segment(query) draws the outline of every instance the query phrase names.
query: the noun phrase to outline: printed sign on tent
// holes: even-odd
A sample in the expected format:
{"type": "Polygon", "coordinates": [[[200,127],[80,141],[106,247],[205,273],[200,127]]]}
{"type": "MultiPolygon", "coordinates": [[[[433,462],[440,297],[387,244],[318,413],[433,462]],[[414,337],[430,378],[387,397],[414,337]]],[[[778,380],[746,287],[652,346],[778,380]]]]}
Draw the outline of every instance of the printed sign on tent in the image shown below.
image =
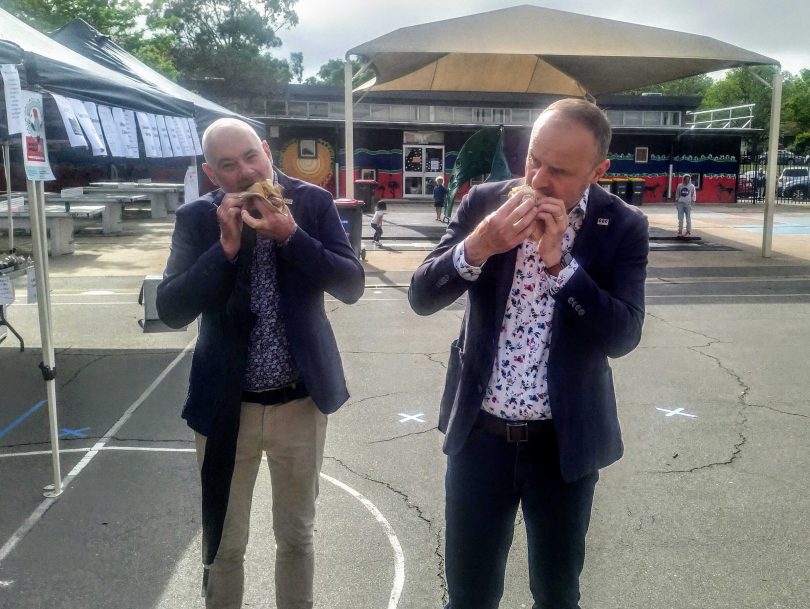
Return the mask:
{"type": "MultiPolygon", "coordinates": [[[[94,131],[98,138],[97,142],[93,141],[94,147],[94,155],[107,155],[112,153],[105,142],[103,130],[97,108],[96,104],[92,102],[80,102],[77,100],[72,100],[72,103],[77,103],[82,105],[85,109],[94,131]],[[100,153],[95,147],[97,143],[99,147],[99,150],[104,149],[100,153]]],[[[85,134],[88,138],[93,139],[89,131],[85,128],[85,134]]],[[[76,106],[77,110],[77,114],[80,118],[81,123],[82,117],[78,110],[78,106],[76,106]]],[[[83,129],[86,123],[82,123],[83,129]]]]}
{"type": "MultiPolygon", "coordinates": [[[[86,140],[90,147],[94,156],[107,156],[107,150],[100,131],[100,123],[97,131],[97,129],[84,103],[79,100],[70,98],[65,98],[70,105],[84,133],[86,140]]],[[[95,104],[91,104],[94,110],[96,124],[99,118],[95,112],[95,104]]]]}
{"type": "Polygon", "coordinates": [[[23,104],[19,74],[16,65],[12,64],[2,64],[0,67],[0,73],[2,75],[5,97],[5,101],[7,117],[8,133],[10,135],[21,133],[24,127],[23,122],[23,104]]]}
{"type": "Polygon", "coordinates": [[[13,284],[10,278],[5,276],[0,276],[0,305],[8,305],[13,303],[15,299],[15,293],[13,284]]]}
{"type": "Polygon", "coordinates": [[[189,156],[195,156],[196,154],[193,143],[192,135],[186,118],[176,117],[176,120],[178,124],[178,129],[183,135],[182,140],[184,148],[184,155],[189,156]]]}
{"type": "Polygon", "coordinates": [[[118,124],[114,119],[112,111],[108,106],[98,105],[97,109],[104,135],[109,147],[111,155],[115,157],[126,157],[126,146],[121,135],[118,124]]]}
{"type": "Polygon", "coordinates": [[[22,90],[24,128],[22,134],[22,145],[26,175],[29,180],[51,180],[55,179],[49,164],[44,119],[42,95],[38,93],[22,90]]]}
{"type": "Polygon", "coordinates": [[[168,158],[175,156],[172,148],[170,135],[165,116],[161,115],[155,115],[163,156],[168,158]]]}
{"type": "Polygon", "coordinates": [[[119,128],[122,142],[125,148],[125,156],[128,158],[139,158],[139,152],[134,113],[133,111],[124,109],[117,107],[112,107],[112,115],[119,128]]]}
{"type": "Polygon", "coordinates": [[[182,144],[174,118],[170,116],[166,116],[165,121],[171,143],[174,156],[184,156],[182,144]]]}
{"type": "Polygon", "coordinates": [[[188,118],[187,120],[192,137],[195,153],[197,155],[202,155],[203,153],[199,136],[196,123],[193,118],[188,118]]]}
{"type": "Polygon", "coordinates": [[[37,284],[36,279],[35,268],[32,267],[27,270],[27,304],[37,304],[37,284]]]}
{"type": "Polygon", "coordinates": [[[149,158],[161,158],[162,156],[159,141],[157,134],[153,132],[152,124],[147,113],[141,112],[136,113],[138,125],[143,142],[146,155],[149,158]]]}
{"type": "Polygon", "coordinates": [[[87,142],[82,132],[82,128],[69,100],[63,96],[51,93],[59,111],[70,143],[72,147],[87,147],[87,142]]]}

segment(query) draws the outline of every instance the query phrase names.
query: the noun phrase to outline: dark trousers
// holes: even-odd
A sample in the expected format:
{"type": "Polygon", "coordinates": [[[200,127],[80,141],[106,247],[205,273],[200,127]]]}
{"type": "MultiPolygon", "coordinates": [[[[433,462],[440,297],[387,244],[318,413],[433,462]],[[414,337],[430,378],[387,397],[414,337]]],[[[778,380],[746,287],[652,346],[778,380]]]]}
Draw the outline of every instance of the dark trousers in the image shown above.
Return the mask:
{"type": "Polygon", "coordinates": [[[551,421],[543,433],[526,443],[516,444],[477,428],[473,429],[462,452],[448,457],[446,477],[446,572],[449,595],[448,609],[497,609],[503,593],[506,562],[513,536],[517,509],[521,504],[527,533],[530,586],[534,601],[533,609],[579,609],[579,579],[584,563],[585,541],[598,471],[572,483],[563,482],[560,473],[558,451],[551,421]]]}
{"type": "Polygon", "coordinates": [[[383,233],[383,231],[382,226],[379,225],[375,223],[371,223],[370,227],[372,227],[374,231],[373,240],[375,242],[379,241],[383,233]]]}

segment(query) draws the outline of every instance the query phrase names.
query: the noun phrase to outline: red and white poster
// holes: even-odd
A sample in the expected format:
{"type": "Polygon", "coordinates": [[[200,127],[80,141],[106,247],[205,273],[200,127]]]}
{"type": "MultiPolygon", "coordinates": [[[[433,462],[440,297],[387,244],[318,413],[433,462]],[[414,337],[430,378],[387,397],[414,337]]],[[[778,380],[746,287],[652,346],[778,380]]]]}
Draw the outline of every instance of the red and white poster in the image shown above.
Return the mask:
{"type": "Polygon", "coordinates": [[[23,150],[26,175],[29,180],[37,180],[42,181],[55,179],[49,164],[46,139],[42,95],[38,93],[22,90],[23,114],[22,146],[23,150]]]}

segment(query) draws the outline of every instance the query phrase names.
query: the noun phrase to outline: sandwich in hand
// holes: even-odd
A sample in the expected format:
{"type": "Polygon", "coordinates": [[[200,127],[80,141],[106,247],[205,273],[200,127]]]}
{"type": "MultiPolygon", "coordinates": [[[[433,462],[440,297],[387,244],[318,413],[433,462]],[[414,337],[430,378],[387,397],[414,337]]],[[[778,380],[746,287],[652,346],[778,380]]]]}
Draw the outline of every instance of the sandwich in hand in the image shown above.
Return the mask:
{"type": "MultiPolygon", "coordinates": [[[[514,187],[510,190],[509,195],[510,199],[516,195],[521,195],[521,204],[528,198],[536,198],[536,193],[532,187],[526,184],[514,187]]],[[[534,221],[530,232],[527,239],[539,243],[543,233],[541,227],[537,221],[534,221]]]]}
{"type": "Polygon", "coordinates": [[[270,180],[264,180],[255,183],[244,192],[237,195],[240,199],[252,201],[254,205],[258,202],[273,212],[289,216],[290,212],[282,197],[282,191],[281,187],[270,180]]]}

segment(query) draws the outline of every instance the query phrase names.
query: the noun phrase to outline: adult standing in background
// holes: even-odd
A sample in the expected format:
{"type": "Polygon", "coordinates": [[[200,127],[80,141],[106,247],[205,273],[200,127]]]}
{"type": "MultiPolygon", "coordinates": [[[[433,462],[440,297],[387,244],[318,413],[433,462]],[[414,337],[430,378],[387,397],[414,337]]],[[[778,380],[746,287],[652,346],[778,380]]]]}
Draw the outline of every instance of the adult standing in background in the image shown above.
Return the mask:
{"type": "Polygon", "coordinates": [[[237,609],[242,606],[245,550],[247,544],[253,490],[263,452],[267,454],[272,486],[273,528],[276,542],[275,563],[276,608],[301,609],[313,607],[314,550],[313,546],[315,507],[328,415],[338,409],[349,397],[336,342],[324,309],[325,291],[347,304],[359,300],[364,288],[364,272],[347,239],[330,193],[318,187],[286,176],[273,167],[269,147],[247,123],[234,119],[219,119],[205,131],[202,141],[205,159],[202,170],[220,188],[179,208],[165,275],[156,293],[159,316],[170,327],[181,327],[201,316],[200,334],[192,361],[189,388],[182,415],[195,433],[202,480],[204,557],[217,557],[205,566],[204,589],[207,609],[237,609]],[[284,213],[243,194],[256,183],[265,183],[284,213]]]}
{"type": "Polygon", "coordinates": [[[505,569],[518,507],[522,507],[527,532],[530,585],[536,609],[575,609],[579,607],[579,577],[584,564],[585,542],[598,470],[619,459],[623,451],[609,358],[625,356],[639,344],[644,317],[644,288],[648,249],[648,223],[642,213],[595,185],[611,165],[606,156],[612,130],[603,112],[585,100],[566,99],[550,105],[534,123],[527,156],[524,187],[519,180],[479,184],[465,196],[443,239],[413,275],[409,295],[412,308],[420,315],[432,314],[466,295],[465,315],[458,340],[452,346],[439,420],[447,455],[445,563],[449,596],[448,609],[496,609],[503,593],[505,569]]]}

